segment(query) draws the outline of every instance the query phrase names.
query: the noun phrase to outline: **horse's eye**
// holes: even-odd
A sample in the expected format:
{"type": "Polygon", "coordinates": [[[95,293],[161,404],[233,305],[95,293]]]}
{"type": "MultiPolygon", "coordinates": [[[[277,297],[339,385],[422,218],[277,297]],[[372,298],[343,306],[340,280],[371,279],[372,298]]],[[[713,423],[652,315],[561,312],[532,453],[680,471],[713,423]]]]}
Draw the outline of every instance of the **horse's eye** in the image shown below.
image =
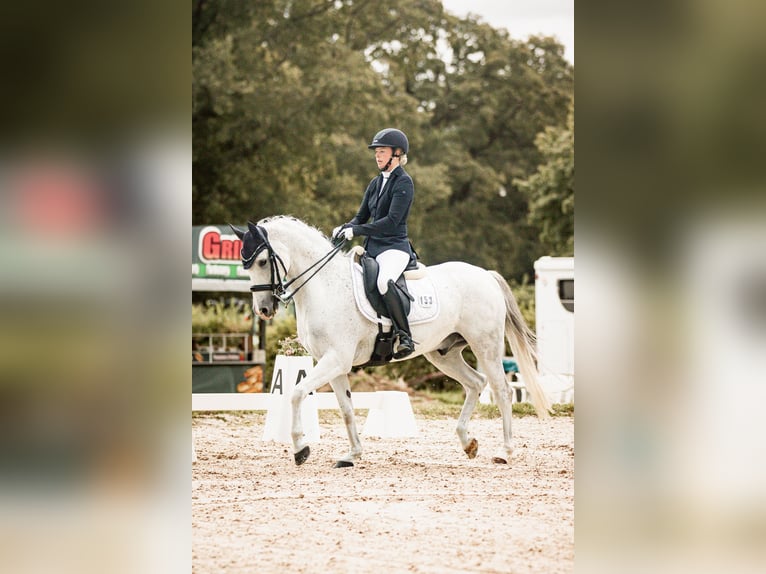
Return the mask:
{"type": "Polygon", "coordinates": [[[267,262],[267,260],[265,259],[261,259],[263,260],[258,261],[258,266],[261,267],[265,267],[267,262]]]}

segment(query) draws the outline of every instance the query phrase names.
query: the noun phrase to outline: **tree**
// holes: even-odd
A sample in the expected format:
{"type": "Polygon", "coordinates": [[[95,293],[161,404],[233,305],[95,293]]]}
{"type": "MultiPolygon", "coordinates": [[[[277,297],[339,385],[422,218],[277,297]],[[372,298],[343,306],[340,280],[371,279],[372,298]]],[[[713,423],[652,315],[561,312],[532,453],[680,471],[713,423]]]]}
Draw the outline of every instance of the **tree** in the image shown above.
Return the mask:
{"type": "Polygon", "coordinates": [[[564,126],[573,83],[573,68],[563,57],[563,46],[551,38],[533,38],[520,42],[474,18],[460,19],[445,13],[440,0],[385,5],[363,0],[267,0],[245,3],[234,0],[196,0],[193,4],[193,220],[194,224],[236,222],[282,213],[295,215],[327,231],[354,215],[366,185],[376,172],[366,145],[372,135],[384,126],[400,127],[408,134],[412,148],[407,169],[415,179],[416,197],[409,220],[411,236],[425,264],[457,259],[498,270],[509,279],[521,280],[532,272],[532,262],[544,251],[538,240],[538,220],[527,218],[529,197],[514,183],[530,176],[544,159],[534,137],[548,126],[564,126]]]}
{"type": "Polygon", "coordinates": [[[538,166],[537,171],[525,179],[516,180],[517,186],[529,197],[529,220],[540,229],[540,242],[553,255],[573,255],[574,249],[574,117],[573,103],[570,108],[566,127],[548,127],[536,137],[536,144],[543,158],[543,162],[538,166]]]}

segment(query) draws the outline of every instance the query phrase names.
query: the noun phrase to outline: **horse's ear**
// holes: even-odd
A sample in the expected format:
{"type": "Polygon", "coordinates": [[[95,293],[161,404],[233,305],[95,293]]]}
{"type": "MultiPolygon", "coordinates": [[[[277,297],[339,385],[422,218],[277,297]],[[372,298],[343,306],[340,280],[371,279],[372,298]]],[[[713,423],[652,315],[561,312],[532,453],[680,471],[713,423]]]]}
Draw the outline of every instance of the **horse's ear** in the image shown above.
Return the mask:
{"type": "Polygon", "coordinates": [[[257,225],[251,221],[248,221],[247,225],[250,232],[254,237],[256,237],[260,235],[257,228],[257,225]]]}
{"type": "Polygon", "coordinates": [[[240,240],[243,240],[246,232],[247,231],[241,230],[237,228],[231,224],[229,224],[230,227],[236,235],[240,240]]]}

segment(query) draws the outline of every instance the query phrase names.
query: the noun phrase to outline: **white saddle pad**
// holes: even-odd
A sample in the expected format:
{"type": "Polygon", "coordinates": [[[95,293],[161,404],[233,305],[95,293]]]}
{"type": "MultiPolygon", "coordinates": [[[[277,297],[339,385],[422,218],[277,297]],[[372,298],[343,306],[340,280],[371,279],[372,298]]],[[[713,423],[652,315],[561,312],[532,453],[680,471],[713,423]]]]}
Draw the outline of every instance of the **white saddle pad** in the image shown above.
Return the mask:
{"type": "MultiPolygon", "coordinates": [[[[408,290],[415,300],[411,302],[411,306],[408,318],[410,325],[414,325],[431,321],[437,317],[439,312],[439,303],[434,285],[430,277],[427,275],[420,279],[406,281],[408,290]]],[[[375,323],[381,322],[385,327],[391,325],[390,319],[383,317],[379,317],[367,298],[364,288],[362,270],[361,265],[357,263],[352,252],[349,257],[350,263],[354,296],[357,306],[362,314],[369,320],[375,323]]]]}

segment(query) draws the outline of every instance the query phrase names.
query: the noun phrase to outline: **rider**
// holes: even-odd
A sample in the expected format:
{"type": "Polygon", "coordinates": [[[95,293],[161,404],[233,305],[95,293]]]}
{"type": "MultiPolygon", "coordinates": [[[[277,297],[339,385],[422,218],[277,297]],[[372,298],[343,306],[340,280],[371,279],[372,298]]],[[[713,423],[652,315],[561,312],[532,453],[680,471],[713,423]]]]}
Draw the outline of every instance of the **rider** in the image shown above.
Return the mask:
{"type": "Polygon", "coordinates": [[[379,265],[377,284],[398,337],[398,345],[394,354],[395,359],[406,357],[414,351],[409,324],[401,301],[394,286],[395,282],[415,256],[408,237],[407,221],[414,194],[413,180],[403,168],[406,164],[409,147],[407,136],[399,129],[387,128],[376,133],[368,147],[375,150],[375,159],[380,173],[368,185],[358,212],[351,221],[335,228],[332,237],[344,237],[349,241],[355,236],[366,236],[364,247],[370,256],[374,257],[379,265]]]}

